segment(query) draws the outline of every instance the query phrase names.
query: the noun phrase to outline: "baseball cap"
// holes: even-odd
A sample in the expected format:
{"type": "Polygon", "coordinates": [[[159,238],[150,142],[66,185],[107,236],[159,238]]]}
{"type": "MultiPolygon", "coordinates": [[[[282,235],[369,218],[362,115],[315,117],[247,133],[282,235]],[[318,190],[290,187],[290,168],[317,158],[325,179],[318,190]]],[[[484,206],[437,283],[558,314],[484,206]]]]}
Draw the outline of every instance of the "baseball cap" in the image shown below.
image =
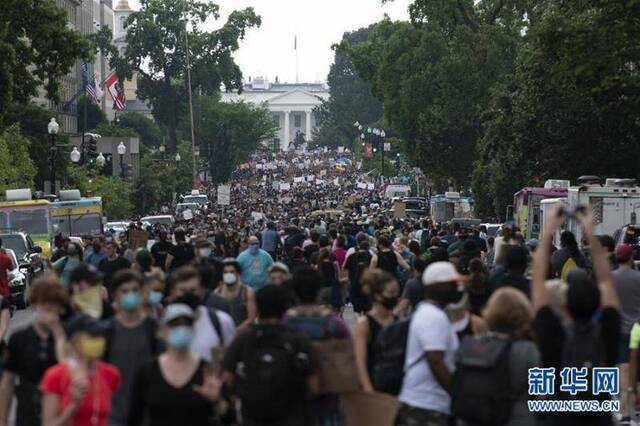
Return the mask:
{"type": "Polygon", "coordinates": [[[615,250],[615,255],[617,260],[623,262],[629,261],[633,256],[633,249],[631,245],[627,244],[618,244],[615,250]]]}
{"type": "Polygon", "coordinates": [[[194,319],[194,313],[192,309],[188,305],[181,303],[175,303],[167,306],[162,319],[162,323],[166,324],[178,318],[185,318],[194,319]]]}
{"type": "Polygon", "coordinates": [[[291,273],[287,265],[281,262],[274,262],[268,269],[268,273],[270,273],[273,271],[280,271],[286,274],[287,274],[291,273]]]}
{"type": "Polygon", "coordinates": [[[429,265],[425,270],[422,277],[423,285],[428,286],[433,284],[451,282],[456,282],[463,281],[464,277],[458,273],[453,264],[449,262],[441,261],[439,262],[435,262],[429,265]]]}

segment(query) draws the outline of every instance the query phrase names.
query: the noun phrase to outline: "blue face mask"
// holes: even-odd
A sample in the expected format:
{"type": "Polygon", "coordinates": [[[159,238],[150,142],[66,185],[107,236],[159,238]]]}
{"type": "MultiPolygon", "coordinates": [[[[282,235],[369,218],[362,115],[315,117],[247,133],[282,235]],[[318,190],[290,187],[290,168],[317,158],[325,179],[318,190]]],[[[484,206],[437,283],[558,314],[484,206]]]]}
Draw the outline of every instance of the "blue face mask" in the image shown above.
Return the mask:
{"type": "Polygon", "coordinates": [[[191,344],[193,340],[193,332],[190,326],[178,326],[170,329],[169,334],[167,340],[167,344],[172,347],[178,349],[183,349],[188,348],[191,344]]]}
{"type": "Polygon", "coordinates": [[[136,309],[140,306],[141,302],[141,298],[137,293],[130,292],[121,298],[120,303],[120,307],[125,311],[132,311],[136,309]]]}
{"type": "Polygon", "coordinates": [[[153,290],[149,292],[147,299],[148,303],[152,305],[157,305],[161,303],[163,295],[161,292],[155,291],[153,291],[153,290]]]}
{"type": "Polygon", "coordinates": [[[259,249],[257,245],[250,245],[249,248],[250,253],[253,254],[257,254],[259,249]]]}

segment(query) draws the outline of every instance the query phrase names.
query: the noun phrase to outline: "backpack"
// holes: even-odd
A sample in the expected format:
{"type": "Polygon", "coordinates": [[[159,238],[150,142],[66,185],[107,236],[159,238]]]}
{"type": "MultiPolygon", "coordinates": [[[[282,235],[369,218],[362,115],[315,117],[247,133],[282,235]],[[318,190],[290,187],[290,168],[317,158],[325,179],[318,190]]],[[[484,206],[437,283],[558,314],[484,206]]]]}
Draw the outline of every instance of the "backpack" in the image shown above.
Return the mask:
{"type": "Polygon", "coordinates": [[[464,422],[480,426],[487,425],[497,426],[506,424],[509,420],[511,413],[511,409],[515,400],[510,384],[510,374],[509,363],[511,344],[511,340],[489,334],[478,337],[469,335],[464,337],[456,357],[456,370],[453,377],[452,388],[452,415],[464,422]]]}
{"type": "Polygon", "coordinates": [[[299,349],[294,331],[284,326],[268,326],[252,325],[243,350],[241,361],[236,366],[237,389],[244,408],[251,418],[259,422],[271,422],[279,420],[287,415],[294,400],[304,395],[304,382],[309,370],[309,364],[308,355],[299,349]]]}
{"type": "Polygon", "coordinates": [[[370,265],[370,257],[364,252],[358,251],[354,254],[357,260],[355,269],[354,280],[351,284],[360,288],[360,279],[363,273],[370,265]]]}
{"type": "Polygon", "coordinates": [[[411,317],[394,322],[383,328],[380,332],[374,343],[375,359],[372,376],[373,387],[376,391],[398,396],[401,390],[405,373],[424,359],[424,355],[413,362],[405,369],[406,350],[411,317]]]}

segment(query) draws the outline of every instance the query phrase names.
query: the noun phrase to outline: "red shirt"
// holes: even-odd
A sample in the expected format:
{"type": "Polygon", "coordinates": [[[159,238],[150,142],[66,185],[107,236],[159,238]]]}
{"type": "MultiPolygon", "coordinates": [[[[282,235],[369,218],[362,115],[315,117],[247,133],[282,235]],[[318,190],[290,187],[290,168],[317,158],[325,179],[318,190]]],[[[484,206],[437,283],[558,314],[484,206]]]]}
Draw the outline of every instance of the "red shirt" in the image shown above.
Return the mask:
{"type": "Polygon", "coordinates": [[[10,297],[10,292],[8,282],[8,272],[13,269],[13,264],[10,257],[5,254],[4,250],[0,250],[0,296],[6,297],[10,297]]]}
{"type": "MultiPolygon", "coordinates": [[[[112,393],[120,386],[121,379],[117,368],[104,362],[97,362],[95,372],[89,376],[89,388],[86,395],[72,421],[71,426],[108,426],[108,420],[111,408],[112,393]],[[91,420],[93,416],[97,417],[98,422],[94,425],[91,420]]],[[[60,363],[51,367],[46,371],[40,386],[40,392],[54,394],[60,398],[59,413],[63,411],[72,401],[72,383],[71,372],[67,363],[60,363]]]]}

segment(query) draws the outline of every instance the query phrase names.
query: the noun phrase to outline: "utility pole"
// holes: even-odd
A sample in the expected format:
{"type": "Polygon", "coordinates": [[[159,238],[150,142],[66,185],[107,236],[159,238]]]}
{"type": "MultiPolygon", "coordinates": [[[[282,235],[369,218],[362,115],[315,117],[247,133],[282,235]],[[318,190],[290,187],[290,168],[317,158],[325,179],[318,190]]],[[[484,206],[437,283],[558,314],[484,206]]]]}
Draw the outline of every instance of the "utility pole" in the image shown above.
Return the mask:
{"type": "Polygon", "coordinates": [[[191,76],[189,52],[188,35],[187,20],[187,16],[185,12],[185,38],[186,60],[187,76],[189,100],[190,124],[191,128],[192,156],[192,174],[193,188],[197,187],[197,181],[196,152],[195,147],[196,147],[194,127],[193,105],[192,96],[192,89],[191,76]]]}

